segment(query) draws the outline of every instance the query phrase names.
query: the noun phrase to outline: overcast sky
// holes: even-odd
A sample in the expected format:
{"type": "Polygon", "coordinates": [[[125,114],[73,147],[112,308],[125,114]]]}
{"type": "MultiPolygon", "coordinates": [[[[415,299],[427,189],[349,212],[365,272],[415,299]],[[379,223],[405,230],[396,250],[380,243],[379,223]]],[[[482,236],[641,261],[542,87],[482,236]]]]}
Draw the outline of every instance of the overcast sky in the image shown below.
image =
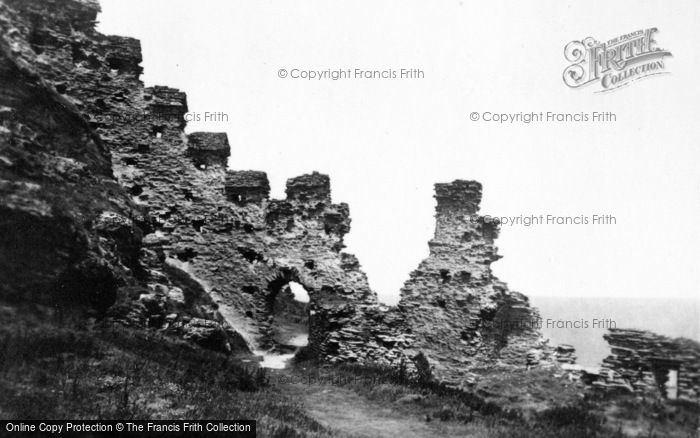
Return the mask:
{"type": "Polygon", "coordinates": [[[492,265],[497,275],[514,289],[530,295],[581,296],[698,297],[700,250],[700,114],[698,1],[639,1],[437,2],[353,0],[254,1],[102,0],[101,32],[132,36],[142,41],[146,85],[169,85],[186,91],[191,112],[226,112],[229,122],[192,122],[187,130],[227,131],[232,148],[230,168],[266,170],[275,197],[283,197],[285,179],[315,170],[331,175],[334,202],[349,202],[353,223],[347,239],[348,251],[357,255],[382,301],[393,303],[410,271],[425,257],[434,226],[433,183],[475,178],[484,185],[483,213],[494,215],[614,215],[617,225],[504,226],[498,244],[503,259],[492,265]],[[597,94],[591,89],[568,89],[562,80],[565,44],[590,36],[603,41],[650,26],[658,28],[657,45],[674,53],[664,61],[670,74],[648,78],[614,92],[597,94]],[[612,123],[504,124],[473,122],[468,116],[474,112],[569,112],[612,111],[618,120],[612,123]],[[424,79],[311,81],[277,77],[279,69],[422,69],[424,79]]]}

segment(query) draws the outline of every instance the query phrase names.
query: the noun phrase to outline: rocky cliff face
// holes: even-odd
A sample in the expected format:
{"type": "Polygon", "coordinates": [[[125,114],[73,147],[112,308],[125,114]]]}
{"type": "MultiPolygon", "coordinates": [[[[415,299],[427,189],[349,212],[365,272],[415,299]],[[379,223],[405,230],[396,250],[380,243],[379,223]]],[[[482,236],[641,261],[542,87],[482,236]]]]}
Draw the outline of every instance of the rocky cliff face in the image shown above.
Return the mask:
{"type": "Polygon", "coordinates": [[[235,343],[257,349],[274,347],[275,300],[291,280],[308,290],[309,347],[322,361],[352,361],[430,367],[437,378],[461,386],[470,368],[484,365],[527,366],[549,361],[549,352],[533,323],[538,317],[523,295],[511,291],[491,274],[490,264],[498,259],[494,242],[498,228],[477,215],[482,187],[471,180],[436,185],[436,233],[430,245],[430,255],[410,276],[397,307],[380,306],[355,256],[343,252],[343,238],[350,228],[349,206],[331,202],[330,179],[319,172],[288,179],[285,199],[269,199],[269,182],[264,172],[227,169],[230,147],[225,133],[185,133],[186,94],[178,90],[161,86],[146,88],[140,81],[140,44],[134,39],[102,35],[93,30],[98,4],[87,0],[26,1],[6,0],[0,6],[2,33],[0,164],[1,221],[0,260],[2,297],[50,303],[56,297],[93,302],[110,321],[162,329],[213,348],[228,349],[235,343]]]}
{"type": "MultiPolygon", "coordinates": [[[[148,99],[139,80],[141,55],[138,40],[104,36],[93,31],[99,6],[92,1],[0,1],[0,77],[0,212],[0,299],[38,303],[63,311],[83,311],[130,325],[159,327],[214,349],[227,350],[245,345],[228,326],[205,291],[175,266],[168,266],[154,244],[154,219],[137,196],[140,188],[117,179],[128,165],[122,149],[143,150],[152,135],[141,137],[138,124],[132,124],[134,116],[144,117],[142,99],[148,99]],[[131,128],[138,143],[122,144],[131,128]]],[[[165,106],[166,110],[177,104],[175,95],[165,106]]]]}
{"type": "Polygon", "coordinates": [[[44,11],[33,12],[31,3],[0,3],[0,162],[0,287],[2,297],[12,300],[29,300],[46,304],[67,303],[72,306],[85,304],[103,310],[115,302],[118,288],[129,284],[141,274],[137,261],[142,232],[136,224],[144,220],[143,213],[117,182],[112,172],[109,148],[90,126],[76,102],[64,94],[65,89],[49,78],[59,76],[60,64],[55,65],[45,52],[63,37],[69,49],[72,35],[90,24],[97,9],[87,13],[81,4],[68,9],[54,21],[44,11]],[[51,31],[44,26],[50,21],[57,28],[51,31]],[[19,12],[13,9],[21,6],[28,9],[19,12]]]}

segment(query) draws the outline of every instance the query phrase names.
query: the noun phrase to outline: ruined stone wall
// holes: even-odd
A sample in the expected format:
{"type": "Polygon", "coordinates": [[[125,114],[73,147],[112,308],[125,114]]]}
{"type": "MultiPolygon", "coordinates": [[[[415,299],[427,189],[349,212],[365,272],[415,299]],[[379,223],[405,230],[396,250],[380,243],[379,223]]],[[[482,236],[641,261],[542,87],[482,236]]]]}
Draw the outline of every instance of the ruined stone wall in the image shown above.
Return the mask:
{"type": "MultiPolygon", "coordinates": [[[[231,147],[224,133],[185,133],[186,94],[178,90],[160,86],[145,88],[139,79],[141,55],[137,39],[101,35],[93,29],[98,5],[89,0],[31,1],[5,0],[3,12],[13,24],[19,43],[7,40],[7,48],[15,44],[23,51],[21,58],[33,66],[53,95],[72,109],[86,143],[83,163],[97,155],[95,173],[111,180],[117,194],[111,197],[93,193],[109,186],[81,179],[69,188],[77,193],[87,191],[86,199],[120,200],[115,207],[90,210],[100,227],[114,234],[133,226],[142,233],[131,247],[131,268],[119,260],[132,282],[123,282],[108,317],[125,324],[147,325],[179,333],[201,343],[216,342],[223,326],[231,340],[239,333],[253,350],[274,347],[272,336],[274,298],[290,280],[302,284],[309,293],[309,346],[320,359],[332,362],[350,361],[409,365],[419,356],[426,359],[438,379],[460,386],[471,368],[479,366],[526,366],[548,361],[547,347],[531,324],[537,316],[523,295],[511,291],[491,274],[490,264],[499,258],[494,243],[498,228],[477,215],[482,187],[471,180],[436,185],[436,232],[429,245],[431,254],[412,274],[403,289],[398,307],[379,305],[355,256],[343,252],[343,238],[350,228],[349,206],[332,202],[329,177],[315,172],[287,180],[286,199],[269,199],[269,182],[264,172],[227,169],[231,147]],[[137,279],[128,269],[140,271],[137,279]]],[[[25,189],[13,187],[11,197],[25,189]]],[[[80,130],[69,125],[73,136],[80,130]]]]}
{"type": "MultiPolygon", "coordinates": [[[[160,328],[208,347],[225,351],[246,346],[233,330],[225,331],[226,322],[205,290],[181,270],[163,263],[163,255],[153,248],[154,228],[146,207],[139,199],[140,187],[116,180],[115,173],[129,161],[119,150],[129,148],[145,152],[150,141],[142,134],[146,93],[139,80],[141,55],[138,40],[100,35],[94,29],[99,6],[94,1],[6,1],[0,2],[2,74],[0,105],[3,114],[0,141],[0,260],[0,299],[26,301],[48,305],[48,309],[99,311],[99,315],[131,326],[160,328]],[[134,128],[133,138],[124,134],[134,128]],[[125,145],[114,143],[138,139],[125,145]]],[[[165,103],[164,110],[178,106],[177,93],[165,103]]]]}
{"type": "Polygon", "coordinates": [[[666,384],[669,370],[678,370],[677,398],[700,402],[700,344],[692,340],[680,338],[673,339],[647,331],[627,329],[611,329],[604,337],[611,347],[611,354],[603,360],[603,368],[601,372],[602,380],[601,386],[605,386],[605,380],[615,381],[620,378],[636,392],[651,394],[666,397],[666,384]]]}
{"type": "Polygon", "coordinates": [[[434,237],[429,243],[430,254],[412,273],[403,288],[398,306],[415,337],[413,349],[422,351],[435,368],[435,373],[441,380],[460,385],[473,367],[494,365],[517,366],[537,365],[541,360],[548,360],[549,350],[538,330],[539,315],[530,307],[526,296],[511,291],[491,273],[490,264],[500,258],[494,243],[498,235],[498,225],[485,219],[478,214],[482,193],[479,182],[457,180],[450,184],[435,184],[436,212],[436,225],[434,237]]]}
{"type": "MultiPolygon", "coordinates": [[[[346,320],[357,316],[357,308],[377,301],[354,257],[340,253],[350,223],[348,206],[331,202],[329,177],[315,173],[288,180],[287,200],[270,200],[268,179],[263,172],[226,172],[230,148],[225,133],[184,133],[184,115],[188,110],[185,94],[175,89],[160,86],[145,88],[139,79],[141,55],[138,40],[98,34],[94,29],[98,5],[90,1],[64,0],[57,3],[8,1],[14,24],[21,23],[18,38],[29,43],[24,50],[50,89],[76,108],[77,120],[100,136],[98,145],[104,148],[103,171],[114,175],[130,195],[122,202],[145,215],[143,247],[138,257],[147,289],[131,293],[136,305],[126,300],[109,310],[113,318],[128,324],[149,324],[160,328],[185,323],[170,311],[172,302],[188,301],[187,291],[198,286],[213,299],[213,304],[200,303],[203,319],[219,320],[219,314],[255,348],[268,346],[274,296],[285,283],[294,280],[304,285],[311,297],[312,344],[317,353],[324,354],[327,330],[343,326],[346,320]]],[[[135,214],[121,210],[110,212],[125,221],[135,214]]],[[[337,348],[332,341],[329,352],[337,348]]]]}
{"type": "MultiPolygon", "coordinates": [[[[45,52],[58,45],[69,54],[72,48],[65,40],[94,24],[95,6],[91,4],[71,4],[61,13],[51,17],[45,12],[16,11],[12,6],[32,7],[31,3],[1,2],[0,7],[0,298],[7,300],[25,300],[50,306],[89,307],[104,310],[114,302],[118,289],[133,284],[140,273],[137,261],[142,231],[134,224],[144,219],[142,213],[112,175],[109,149],[91,128],[74,100],[63,94],[62,82],[52,83],[45,73],[50,72],[55,76],[65,65],[52,66],[54,59],[45,52]]],[[[76,69],[72,63],[67,69],[76,69]]]]}

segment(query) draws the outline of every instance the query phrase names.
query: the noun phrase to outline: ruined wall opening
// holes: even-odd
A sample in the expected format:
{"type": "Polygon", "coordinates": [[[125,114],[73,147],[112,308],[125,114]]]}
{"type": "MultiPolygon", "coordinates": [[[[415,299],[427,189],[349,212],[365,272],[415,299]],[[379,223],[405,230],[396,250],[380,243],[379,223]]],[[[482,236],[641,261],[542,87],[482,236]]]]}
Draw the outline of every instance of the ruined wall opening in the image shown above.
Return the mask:
{"type": "Polygon", "coordinates": [[[673,400],[677,399],[678,395],[678,369],[669,369],[668,372],[666,381],[665,385],[666,395],[667,398],[673,400]]]}
{"type": "Polygon", "coordinates": [[[271,322],[269,334],[269,342],[274,349],[282,353],[295,353],[299,348],[304,347],[308,344],[309,330],[309,295],[307,291],[297,280],[296,276],[287,271],[270,283],[269,288],[268,304],[271,317],[271,322]]]}
{"type": "Polygon", "coordinates": [[[679,395],[679,378],[680,362],[671,359],[654,357],[651,361],[653,371],[657,385],[661,393],[665,398],[673,400],[677,399],[679,395]]]}
{"type": "Polygon", "coordinates": [[[164,132],[165,126],[153,126],[151,130],[152,136],[158,139],[161,139],[164,132]]]}
{"type": "Polygon", "coordinates": [[[303,303],[309,303],[310,299],[308,292],[302,285],[296,282],[292,281],[288,285],[290,289],[293,294],[296,301],[303,303]]]}

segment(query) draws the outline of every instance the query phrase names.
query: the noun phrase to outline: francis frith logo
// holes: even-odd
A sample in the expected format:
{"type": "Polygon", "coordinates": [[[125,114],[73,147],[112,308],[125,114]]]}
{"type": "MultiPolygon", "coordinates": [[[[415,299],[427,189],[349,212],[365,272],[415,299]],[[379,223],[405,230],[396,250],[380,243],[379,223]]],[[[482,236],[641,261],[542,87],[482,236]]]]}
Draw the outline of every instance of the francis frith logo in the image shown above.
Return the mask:
{"type": "Polygon", "coordinates": [[[667,73],[664,58],[673,56],[670,51],[658,47],[655,38],[658,28],[649,28],[622,35],[604,42],[600,42],[591,37],[570,42],[565,47],[564,53],[567,61],[572,63],[564,70],[563,79],[566,85],[572,88],[578,88],[589,85],[594,85],[600,88],[595,92],[605,92],[618,89],[640,79],[648,77],[667,73]]]}

